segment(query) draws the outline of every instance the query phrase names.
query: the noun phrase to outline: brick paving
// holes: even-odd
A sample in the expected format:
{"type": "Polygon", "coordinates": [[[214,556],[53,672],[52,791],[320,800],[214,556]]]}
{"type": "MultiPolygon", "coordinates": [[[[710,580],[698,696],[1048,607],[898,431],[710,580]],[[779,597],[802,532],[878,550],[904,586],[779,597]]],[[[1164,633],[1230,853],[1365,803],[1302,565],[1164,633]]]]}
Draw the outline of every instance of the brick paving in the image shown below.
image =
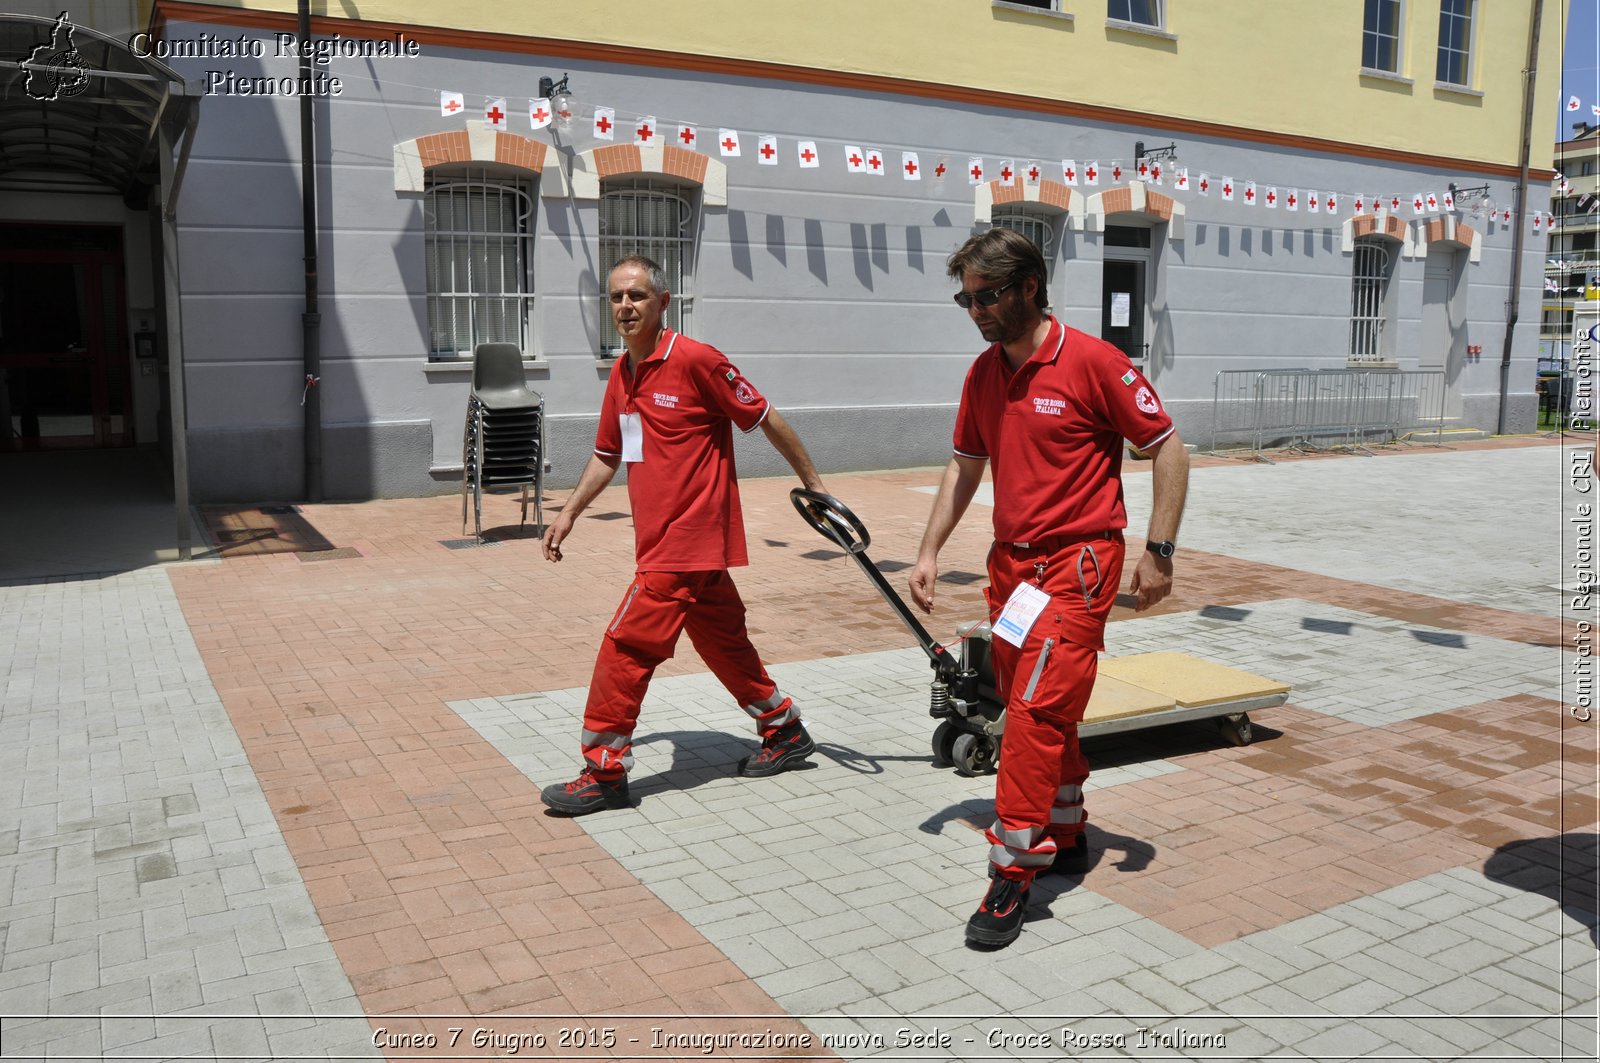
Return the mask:
{"type": "MultiPolygon", "coordinates": [[[[798,1047],[759,1052],[713,1045],[709,1058],[1059,1058],[1076,1055],[1185,1058],[1594,1058],[1596,735],[1562,711],[1574,618],[1562,615],[1561,446],[1532,439],[1254,464],[1197,459],[1175,596],[1151,613],[1113,612],[1111,655],[1175,648],[1293,683],[1288,705],[1255,714],[1260,740],[1235,749],[1204,722],[1095,740],[1089,802],[1092,867],[1085,879],[1040,879],[1024,936],[999,953],[965,949],[960,929],[983,889],[982,827],[992,815],[992,783],[930,766],[926,662],[852,563],[798,521],[781,479],[744,483],[752,566],[738,572],[755,640],[782,685],[799,696],[819,746],[814,768],[754,782],[735,775],[756,738],[689,647],[660,670],[638,732],[637,807],[572,821],[544,815],[537,789],[575,773],[577,720],[596,644],[628,578],[632,531],[621,489],[603,495],[579,523],[560,566],[542,561],[510,495],[485,499],[492,544],[461,550],[458,498],[398,500],[229,516],[237,542],[292,542],[302,551],[224,550],[224,562],[145,569],[105,579],[0,585],[0,947],[0,1051],[7,1057],[451,1058],[702,1058],[706,1036],[744,1031],[798,1047]],[[562,1031],[617,1028],[615,1044],[558,1045],[562,1031]]],[[[899,582],[916,549],[936,469],[829,477],[873,532],[870,555],[899,582]]],[[[978,503],[944,551],[936,636],[980,610],[987,511],[978,503]]],[[[1137,462],[1126,479],[1137,531],[1149,490],[1137,462]]]]}

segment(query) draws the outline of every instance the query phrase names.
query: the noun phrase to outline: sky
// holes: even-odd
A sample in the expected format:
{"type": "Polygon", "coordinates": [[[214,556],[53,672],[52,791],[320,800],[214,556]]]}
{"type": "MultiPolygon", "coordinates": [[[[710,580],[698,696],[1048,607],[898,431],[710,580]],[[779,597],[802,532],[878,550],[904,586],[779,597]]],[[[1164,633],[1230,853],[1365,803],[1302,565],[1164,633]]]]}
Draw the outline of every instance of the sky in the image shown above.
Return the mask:
{"type": "Polygon", "coordinates": [[[1564,55],[1557,124],[1555,136],[1558,142],[1572,136],[1572,123],[1582,119],[1594,124],[1600,122],[1592,113],[1591,107],[1600,103],[1600,0],[1567,0],[1564,55]],[[1568,98],[1575,96],[1580,100],[1580,111],[1568,113],[1565,109],[1568,98]]]}

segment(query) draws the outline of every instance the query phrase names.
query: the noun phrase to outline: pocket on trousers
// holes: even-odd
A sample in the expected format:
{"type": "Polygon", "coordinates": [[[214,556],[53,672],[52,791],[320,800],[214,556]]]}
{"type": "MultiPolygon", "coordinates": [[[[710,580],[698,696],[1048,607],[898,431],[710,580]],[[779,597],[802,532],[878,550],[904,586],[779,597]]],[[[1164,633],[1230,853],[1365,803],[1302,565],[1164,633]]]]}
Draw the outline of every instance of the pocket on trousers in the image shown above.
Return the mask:
{"type": "Polygon", "coordinates": [[[692,601],[688,590],[679,586],[659,585],[659,579],[652,579],[653,573],[643,573],[630,587],[606,634],[618,643],[653,657],[670,658],[682,628],[686,611],[692,601]]]}

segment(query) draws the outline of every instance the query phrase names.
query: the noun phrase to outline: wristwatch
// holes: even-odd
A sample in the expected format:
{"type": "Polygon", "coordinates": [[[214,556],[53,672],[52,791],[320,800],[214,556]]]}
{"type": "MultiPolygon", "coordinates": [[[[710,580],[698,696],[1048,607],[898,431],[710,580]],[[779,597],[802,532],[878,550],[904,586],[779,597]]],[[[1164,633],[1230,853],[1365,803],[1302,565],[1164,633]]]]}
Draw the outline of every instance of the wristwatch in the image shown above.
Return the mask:
{"type": "Polygon", "coordinates": [[[1164,559],[1173,557],[1176,549],[1175,544],[1169,540],[1167,541],[1152,541],[1147,543],[1146,548],[1148,551],[1164,559]]]}

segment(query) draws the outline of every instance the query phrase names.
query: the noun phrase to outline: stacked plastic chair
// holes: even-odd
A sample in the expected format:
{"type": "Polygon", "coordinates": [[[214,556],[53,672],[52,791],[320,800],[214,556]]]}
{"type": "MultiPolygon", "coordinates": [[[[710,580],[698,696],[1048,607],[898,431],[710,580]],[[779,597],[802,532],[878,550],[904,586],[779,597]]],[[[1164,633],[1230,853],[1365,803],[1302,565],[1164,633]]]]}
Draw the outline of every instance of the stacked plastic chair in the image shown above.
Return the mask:
{"type": "Polygon", "coordinates": [[[542,504],[544,409],[542,397],[527,387],[520,348],[510,343],[483,343],[475,348],[471,392],[468,400],[463,451],[462,520],[466,533],[468,496],[472,499],[475,535],[482,541],[482,496],[484,492],[521,487],[521,525],[525,525],[531,487],[537,527],[542,530],[542,504]]]}

